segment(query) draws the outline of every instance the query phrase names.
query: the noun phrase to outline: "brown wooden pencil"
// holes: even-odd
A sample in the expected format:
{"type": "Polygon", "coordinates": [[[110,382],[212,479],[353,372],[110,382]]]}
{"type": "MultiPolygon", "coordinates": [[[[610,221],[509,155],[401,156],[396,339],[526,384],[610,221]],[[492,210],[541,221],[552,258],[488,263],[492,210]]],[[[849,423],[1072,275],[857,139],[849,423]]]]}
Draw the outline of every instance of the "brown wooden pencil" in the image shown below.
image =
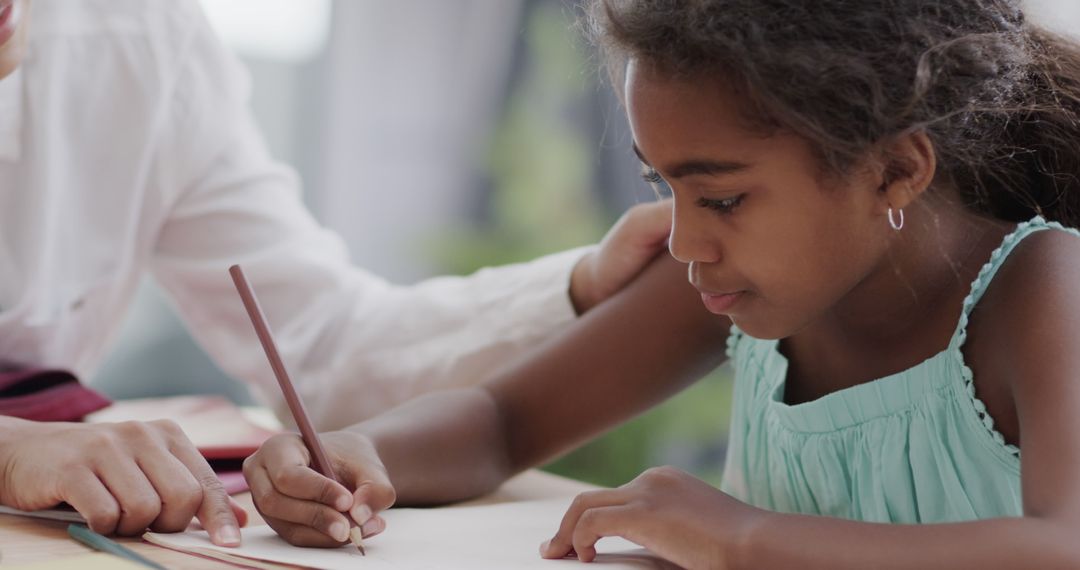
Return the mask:
{"type": "MultiPolygon", "coordinates": [[[[229,270],[234,282],[279,384],[291,413],[300,431],[301,438],[311,454],[313,468],[324,476],[339,482],[317,433],[309,419],[302,401],[295,390],[279,353],[260,305],[243,272],[239,265],[233,265],[229,270]]],[[[362,533],[358,524],[346,513],[350,526],[350,538],[362,555],[366,553],[362,543],[362,533]]]]}

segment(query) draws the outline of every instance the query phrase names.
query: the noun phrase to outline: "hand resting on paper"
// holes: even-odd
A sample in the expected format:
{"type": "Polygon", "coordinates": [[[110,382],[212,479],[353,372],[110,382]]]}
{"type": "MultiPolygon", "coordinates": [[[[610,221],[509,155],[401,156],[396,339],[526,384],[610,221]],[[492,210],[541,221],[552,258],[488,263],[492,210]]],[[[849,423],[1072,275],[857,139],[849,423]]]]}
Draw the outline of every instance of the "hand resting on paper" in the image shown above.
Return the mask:
{"type": "Polygon", "coordinates": [[[291,544],[308,547],[338,547],[349,541],[349,523],[346,512],[360,525],[365,539],[385,530],[385,521],[377,514],[394,505],[396,494],[383,464],[369,439],[356,432],[338,431],[319,435],[341,484],[325,477],[310,467],[310,454],[297,434],[281,434],[265,442],[258,452],[244,462],[244,474],[250,486],[254,504],[268,525],[291,544]]]}
{"type": "Polygon", "coordinates": [[[540,553],[544,558],[557,559],[573,554],[582,561],[591,562],[597,557],[596,544],[603,537],[618,536],[643,546],[652,552],[685,568],[715,568],[724,566],[725,555],[736,548],[766,516],[766,512],[739,501],[687,473],[671,467],[658,467],[646,471],[632,481],[618,488],[589,491],[578,495],[567,510],[554,537],[540,546],[540,553]]]}
{"type": "Polygon", "coordinates": [[[176,424],[168,421],[89,424],[54,422],[35,422],[0,416],[0,504],[27,511],[54,507],[63,502],[70,504],[84,517],[92,530],[104,534],[139,535],[148,528],[161,532],[183,531],[195,516],[217,544],[229,546],[240,543],[239,527],[246,523],[246,511],[229,497],[211,468],[176,424]]]}

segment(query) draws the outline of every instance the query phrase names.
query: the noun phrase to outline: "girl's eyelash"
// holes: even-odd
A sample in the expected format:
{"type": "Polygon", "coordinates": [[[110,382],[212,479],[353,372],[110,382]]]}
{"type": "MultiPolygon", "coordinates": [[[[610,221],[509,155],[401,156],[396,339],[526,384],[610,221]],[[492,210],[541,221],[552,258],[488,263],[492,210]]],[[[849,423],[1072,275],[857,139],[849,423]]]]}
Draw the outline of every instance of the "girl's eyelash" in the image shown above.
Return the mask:
{"type": "Polygon", "coordinates": [[[664,182],[663,179],[655,169],[650,167],[645,167],[642,173],[642,178],[647,182],[651,184],[660,184],[664,182]]]}
{"type": "MultiPolygon", "coordinates": [[[[745,195],[741,194],[734,197],[717,200],[713,199],[699,198],[697,202],[698,206],[710,209],[720,214],[729,214],[740,205],[745,195]]],[[[645,166],[641,175],[644,180],[655,187],[664,184],[665,182],[661,175],[652,167],[645,166]]]]}
{"type": "Polygon", "coordinates": [[[707,208],[715,211],[720,214],[729,214],[742,203],[745,193],[729,198],[718,200],[699,198],[696,204],[700,207],[707,208]]]}

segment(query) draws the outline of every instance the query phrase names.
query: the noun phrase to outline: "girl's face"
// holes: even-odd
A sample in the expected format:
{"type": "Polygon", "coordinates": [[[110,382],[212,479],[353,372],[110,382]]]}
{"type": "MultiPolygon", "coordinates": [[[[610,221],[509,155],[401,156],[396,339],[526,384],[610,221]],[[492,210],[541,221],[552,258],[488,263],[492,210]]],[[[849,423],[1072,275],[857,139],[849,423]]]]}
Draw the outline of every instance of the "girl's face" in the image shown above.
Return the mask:
{"type": "Polygon", "coordinates": [[[881,175],[869,167],[857,168],[842,181],[832,182],[822,172],[810,146],[803,139],[780,131],[767,136],[750,130],[741,118],[738,100],[727,93],[721,78],[685,80],[672,79],[646,65],[631,61],[626,78],[626,103],[636,148],[646,167],[670,186],[675,202],[670,250],[673,256],[689,265],[689,280],[699,289],[707,309],[728,316],[746,333],[759,338],[783,338],[794,334],[834,309],[883,263],[892,231],[884,220],[885,203],[881,175]]]}
{"type": "Polygon", "coordinates": [[[21,62],[24,54],[27,32],[30,0],[0,0],[0,80],[13,72],[21,62]]]}

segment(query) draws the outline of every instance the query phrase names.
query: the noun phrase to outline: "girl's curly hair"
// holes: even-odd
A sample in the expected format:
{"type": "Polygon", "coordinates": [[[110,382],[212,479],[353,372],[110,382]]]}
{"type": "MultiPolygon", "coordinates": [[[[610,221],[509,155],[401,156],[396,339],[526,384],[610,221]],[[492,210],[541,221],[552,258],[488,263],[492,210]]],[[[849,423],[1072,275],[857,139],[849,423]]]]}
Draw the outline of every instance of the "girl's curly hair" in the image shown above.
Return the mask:
{"type": "Polygon", "coordinates": [[[1070,226],[1080,226],[1080,46],[1027,22],[1018,0],[589,0],[584,23],[588,37],[600,46],[616,86],[629,58],[647,62],[677,78],[719,73],[738,95],[751,103],[744,112],[753,125],[788,130],[808,140],[831,172],[842,173],[876,144],[907,132],[925,130],[934,145],[939,167],[937,182],[952,185],[972,209],[1005,220],[1020,221],[1038,214],[1070,226]]]}

